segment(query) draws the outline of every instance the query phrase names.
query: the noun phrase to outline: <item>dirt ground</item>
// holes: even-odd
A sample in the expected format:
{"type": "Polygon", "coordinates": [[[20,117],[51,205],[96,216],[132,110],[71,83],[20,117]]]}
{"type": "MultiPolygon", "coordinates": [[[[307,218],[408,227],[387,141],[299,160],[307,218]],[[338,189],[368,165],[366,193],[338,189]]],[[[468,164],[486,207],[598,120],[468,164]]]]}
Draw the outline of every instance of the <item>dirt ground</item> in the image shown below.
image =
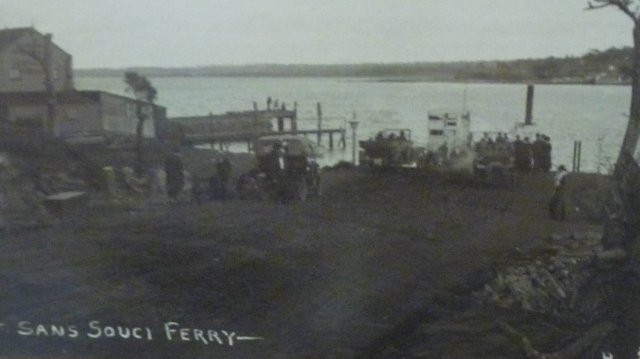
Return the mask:
{"type": "Polygon", "coordinates": [[[434,301],[450,298],[444,294],[483,286],[482,273],[493,265],[546,240],[550,235],[601,230],[597,223],[599,206],[607,181],[595,175],[572,175],[569,219],[561,223],[547,218],[547,203],[552,191],[552,178],[544,174],[524,176],[514,189],[500,189],[469,186],[469,182],[409,171],[389,172],[345,168],[324,171],[322,196],[303,203],[284,204],[236,199],[199,205],[185,201],[166,204],[132,202],[84,208],[80,214],[53,227],[8,234],[0,242],[0,356],[15,358],[38,357],[73,358],[338,358],[367,357],[384,352],[386,338],[399,338],[406,323],[419,319],[434,301]],[[108,335],[118,326],[136,329],[141,338],[108,335]],[[235,340],[229,345],[231,331],[235,340]]]}

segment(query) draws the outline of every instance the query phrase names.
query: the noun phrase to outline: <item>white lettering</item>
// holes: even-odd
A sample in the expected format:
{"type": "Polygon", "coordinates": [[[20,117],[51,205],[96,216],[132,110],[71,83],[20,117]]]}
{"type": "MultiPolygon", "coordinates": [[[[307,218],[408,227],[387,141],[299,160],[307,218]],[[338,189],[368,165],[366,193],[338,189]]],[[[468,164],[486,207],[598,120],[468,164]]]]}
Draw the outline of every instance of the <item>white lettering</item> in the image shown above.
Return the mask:
{"type": "Polygon", "coordinates": [[[194,334],[194,337],[195,341],[201,341],[206,345],[208,345],[209,344],[205,338],[204,335],[204,331],[200,329],[195,329],[193,330],[194,334]]]}
{"type": "Polygon", "coordinates": [[[222,332],[227,338],[229,346],[233,346],[234,344],[233,338],[236,334],[235,332],[231,332],[229,333],[223,330],[222,331],[222,332]]]}
{"type": "Polygon", "coordinates": [[[33,335],[34,331],[33,332],[33,328],[31,328],[31,323],[28,321],[20,321],[18,324],[19,329],[18,332],[19,335],[24,335],[28,336],[33,335]]]}
{"type": "Polygon", "coordinates": [[[118,334],[119,337],[126,339],[130,337],[131,335],[131,330],[127,327],[118,326],[117,328],[118,334]]]}
{"type": "Polygon", "coordinates": [[[172,336],[177,330],[172,327],[176,327],[180,324],[179,323],[173,322],[166,322],[164,325],[165,333],[168,340],[170,341],[172,340],[172,336]]]}
{"type": "Polygon", "coordinates": [[[209,341],[212,342],[213,342],[214,338],[221,346],[223,343],[223,342],[220,338],[217,332],[217,331],[212,330],[208,330],[207,332],[209,341]]]}
{"type": "Polygon", "coordinates": [[[60,326],[51,325],[51,335],[54,336],[65,337],[65,331],[64,327],[60,326]]]}
{"type": "Polygon", "coordinates": [[[40,324],[38,324],[36,328],[36,336],[38,336],[42,335],[47,336],[49,335],[44,325],[40,324]]]}
{"type": "Polygon", "coordinates": [[[190,341],[189,333],[190,329],[188,328],[181,328],[180,330],[180,334],[181,340],[186,341],[190,341]]]}
{"type": "Polygon", "coordinates": [[[79,333],[76,326],[74,325],[70,325],[72,326],[68,326],[68,337],[71,338],[75,338],[79,336],[79,333]]]}
{"type": "Polygon", "coordinates": [[[90,326],[91,330],[95,330],[95,333],[87,333],[87,336],[90,338],[94,338],[92,339],[98,338],[102,335],[102,331],[100,327],[99,326],[99,321],[92,321],[89,324],[89,328],[90,326]]]}
{"type": "Polygon", "coordinates": [[[115,337],[116,333],[115,329],[113,327],[107,326],[103,328],[103,331],[106,337],[111,338],[115,337]]]}

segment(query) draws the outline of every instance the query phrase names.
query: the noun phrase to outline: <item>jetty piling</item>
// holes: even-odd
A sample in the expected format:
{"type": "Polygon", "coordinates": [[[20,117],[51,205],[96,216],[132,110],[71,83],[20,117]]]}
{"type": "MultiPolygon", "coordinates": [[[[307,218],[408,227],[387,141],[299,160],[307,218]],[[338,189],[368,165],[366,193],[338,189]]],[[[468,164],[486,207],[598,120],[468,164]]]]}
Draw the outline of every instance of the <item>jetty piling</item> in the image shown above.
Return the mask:
{"type": "Polygon", "coordinates": [[[534,92],[534,85],[529,84],[527,87],[526,109],[526,111],[524,123],[528,127],[529,126],[533,124],[532,112],[533,108],[534,92]]]}
{"type": "Polygon", "coordinates": [[[580,172],[581,157],[581,141],[574,141],[573,157],[572,164],[572,171],[575,172],[580,172]]]}
{"type": "Polygon", "coordinates": [[[356,155],[357,141],[357,135],[356,133],[359,122],[355,120],[355,116],[354,114],[354,119],[351,121],[349,123],[351,127],[352,131],[352,161],[354,166],[357,165],[356,155]]]}
{"type": "Polygon", "coordinates": [[[321,145],[321,141],[322,135],[321,131],[322,129],[322,111],[321,104],[319,101],[317,104],[317,127],[318,131],[317,136],[317,144],[320,145],[321,145]]]}

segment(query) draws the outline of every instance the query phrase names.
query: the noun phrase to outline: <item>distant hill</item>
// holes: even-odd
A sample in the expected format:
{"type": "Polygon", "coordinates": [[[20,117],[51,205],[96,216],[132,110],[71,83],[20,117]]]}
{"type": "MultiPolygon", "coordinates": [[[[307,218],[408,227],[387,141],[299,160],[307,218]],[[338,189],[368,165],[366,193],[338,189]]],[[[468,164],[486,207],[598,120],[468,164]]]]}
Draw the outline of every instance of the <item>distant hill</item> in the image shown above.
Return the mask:
{"type": "Polygon", "coordinates": [[[316,65],[310,64],[283,64],[217,65],[194,67],[177,67],[171,68],[145,67],[114,69],[75,69],[75,76],[93,76],[122,77],[125,71],[137,71],[149,77],[200,77],[204,76],[225,77],[342,77],[371,78],[384,81],[468,81],[513,82],[566,83],[601,83],[624,84],[629,83],[631,68],[631,47],[611,48],[604,51],[594,50],[580,57],[567,56],[563,58],[551,57],[540,59],[527,59],[504,61],[449,62],[379,63],[316,65]]]}

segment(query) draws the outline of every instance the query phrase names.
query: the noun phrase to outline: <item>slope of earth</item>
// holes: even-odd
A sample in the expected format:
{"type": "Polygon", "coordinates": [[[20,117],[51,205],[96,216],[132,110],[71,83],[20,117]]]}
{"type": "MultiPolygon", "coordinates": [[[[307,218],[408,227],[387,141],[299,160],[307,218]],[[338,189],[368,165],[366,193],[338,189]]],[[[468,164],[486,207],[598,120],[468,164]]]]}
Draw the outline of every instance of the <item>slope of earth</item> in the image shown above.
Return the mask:
{"type": "Polygon", "coordinates": [[[599,230],[593,223],[606,181],[598,176],[574,176],[571,182],[576,193],[570,202],[572,210],[566,222],[548,220],[546,203],[552,192],[551,178],[543,174],[524,177],[513,189],[481,188],[413,172],[375,172],[362,169],[344,169],[325,172],[323,196],[303,203],[282,204],[244,200],[233,200],[201,204],[184,203],[86,208],[82,216],[47,229],[11,234],[0,242],[0,355],[11,357],[105,358],[109,357],[350,358],[363,353],[414,313],[421,312],[440,293],[484,283],[476,274],[522,249],[529,248],[555,233],[565,234],[574,231],[599,230]],[[124,339],[125,327],[138,334],[124,339]]]}

